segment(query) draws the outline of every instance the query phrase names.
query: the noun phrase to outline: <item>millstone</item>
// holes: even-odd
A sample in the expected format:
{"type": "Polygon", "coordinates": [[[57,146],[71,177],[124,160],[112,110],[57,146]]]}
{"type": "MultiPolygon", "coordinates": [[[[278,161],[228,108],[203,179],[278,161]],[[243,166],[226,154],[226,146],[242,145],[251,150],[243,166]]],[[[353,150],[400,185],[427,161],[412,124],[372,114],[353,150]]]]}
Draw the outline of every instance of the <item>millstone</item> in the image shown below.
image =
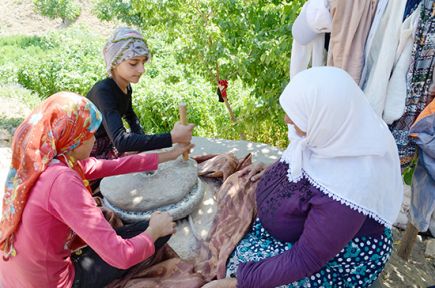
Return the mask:
{"type": "Polygon", "coordinates": [[[186,162],[180,158],[174,161],[171,161],[160,164],[158,171],[125,174],[105,178],[101,181],[100,190],[104,197],[104,205],[111,209],[120,216],[123,220],[131,222],[133,221],[148,220],[152,212],[157,210],[169,212],[176,220],[184,217],[190,214],[196,207],[202,199],[204,191],[201,183],[198,179],[196,162],[190,159],[186,162]]]}

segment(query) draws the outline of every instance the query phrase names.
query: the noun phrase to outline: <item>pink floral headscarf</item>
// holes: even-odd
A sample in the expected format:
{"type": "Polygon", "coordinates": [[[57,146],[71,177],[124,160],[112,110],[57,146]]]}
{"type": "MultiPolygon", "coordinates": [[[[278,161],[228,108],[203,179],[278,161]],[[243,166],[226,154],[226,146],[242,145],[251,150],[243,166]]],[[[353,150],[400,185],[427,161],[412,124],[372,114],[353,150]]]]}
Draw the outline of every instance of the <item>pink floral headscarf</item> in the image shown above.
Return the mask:
{"type": "Polygon", "coordinates": [[[6,259],[10,256],[14,256],[16,252],[13,245],[15,232],[19,227],[23,211],[26,205],[29,194],[42,172],[45,171],[52,159],[56,157],[78,173],[83,178],[85,187],[86,183],[83,171],[73,158],[67,154],[93,136],[103,120],[101,114],[92,102],[82,96],[69,92],[59,92],[48,98],[27,117],[15,132],[12,145],[12,161],[6,181],[3,203],[2,217],[0,223],[0,247],[3,253],[3,258],[6,259]]]}

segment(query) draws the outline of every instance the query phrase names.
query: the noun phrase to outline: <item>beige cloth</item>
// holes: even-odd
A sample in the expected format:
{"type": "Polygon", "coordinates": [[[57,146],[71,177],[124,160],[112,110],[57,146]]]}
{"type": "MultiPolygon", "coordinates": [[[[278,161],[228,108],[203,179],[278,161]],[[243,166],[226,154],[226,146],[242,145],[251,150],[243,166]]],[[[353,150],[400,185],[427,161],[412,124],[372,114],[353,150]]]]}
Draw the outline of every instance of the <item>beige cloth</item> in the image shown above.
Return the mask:
{"type": "Polygon", "coordinates": [[[214,155],[216,154],[195,157],[195,159],[198,163],[198,175],[201,176],[213,178],[221,178],[225,181],[229,176],[235,172],[240,170],[252,163],[252,154],[249,153],[245,158],[241,159],[237,159],[233,153],[225,153],[227,154],[214,155]]]}
{"type": "Polygon", "coordinates": [[[209,242],[203,243],[196,265],[196,271],[202,274],[206,281],[225,278],[226,268],[226,263],[230,255],[238,243],[249,230],[250,225],[256,216],[256,208],[255,193],[257,182],[253,183],[248,179],[247,175],[240,177],[238,172],[230,176],[224,183],[216,195],[218,208],[216,215],[211,228],[209,242]]]}
{"type": "Polygon", "coordinates": [[[179,258],[177,254],[166,244],[155,254],[151,260],[141,264],[133,269],[122,279],[116,280],[105,288],[119,288],[123,287],[134,288],[154,288],[158,287],[163,288],[175,287],[180,288],[190,288],[201,287],[205,282],[204,278],[199,274],[194,272],[194,265],[179,258]]]}
{"type": "Polygon", "coordinates": [[[367,37],[370,30],[371,24],[375,15],[377,3],[378,0],[360,0],[356,1],[342,0],[330,0],[331,9],[332,23],[332,28],[327,61],[327,66],[333,66],[341,68],[348,72],[356,82],[359,84],[364,62],[364,49],[367,37]]]}

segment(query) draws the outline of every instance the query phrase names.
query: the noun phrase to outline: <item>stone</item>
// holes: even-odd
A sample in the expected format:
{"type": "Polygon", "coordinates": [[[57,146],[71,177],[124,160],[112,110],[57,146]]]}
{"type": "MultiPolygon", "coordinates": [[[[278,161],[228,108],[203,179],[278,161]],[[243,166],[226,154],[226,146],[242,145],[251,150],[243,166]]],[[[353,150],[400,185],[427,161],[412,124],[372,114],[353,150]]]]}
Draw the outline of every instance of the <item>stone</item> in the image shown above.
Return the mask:
{"type": "Polygon", "coordinates": [[[221,182],[211,179],[204,179],[205,183],[206,183],[205,188],[204,197],[196,210],[191,213],[188,218],[189,223],[191,231],[195,238],[199,241],[209,241],[209,234],[215,215],[217,211],[217,204],[214,196],[219,189],[221,182]]]}
{"type": "Polygon", "coordinates": [[[394,224],[394,226],[399,228],[405,230],[408,222],[409,216],[408,218],[409,213],[411,198],[411,187],[405,184],[404,183],[404,188],[403,201],[401,205],[401,210],[400,208],[399,214],[394,224]]]}
{"type": "Polygon", "coordinates": [[[12,136],[6,129],[2,128],[0,128],[0,141],[5,141],[9,142],[12,136]]]}
{"type": "Polygon", "coordinates": [[[429,232],[430,230],[431,234],[435,236],[435,209],[432,214],[429,227],[429,232]]]}
{"type": "Polygon", "coordinates": [[[215,179],[210,179],[202,177],[198,177],[204,187],[204,195],[196,209],[188,215],[188,217],[177,222],[176,233],[172,235],[168,243],[177,253],[182,259],[189,260],[195,260],[199,255],[199,248],[204,242],[204,240],[209,240],[209,232],[217,210],[216,201],[213,199],[216,192],[220,187],[220,181],[215,179]]]}
{"type": "Polygon", "coordinates": [[[130,211],[144,211],[176,203],[185,197],[197,183],[197,166],[194,160],[185,161],[179,159],[167,162],[160,164],[158,171],[148,172],[133,173],[103,178],[100,188],[103,195],[109,202],[118,207],[130,211]]]}
{"type": "Polygon", "coordinates": [[[194,136],[192,139],[192,143],[196,145],[192,150],[192,156],[212,154],[233,153],[238,158],[243,158],[249,153],[251,153],[253,157],[253,162],[262,162],[266,164],[271,164],[279,160],[282,154],[281,150],[275,147],[266,144],[239,140],[231,140],[212,138],[207,138],[194,136]]]}
{"type": "Polygon", "coordinates": [[[427,257],[431,257],[431,258],[435,259],[435,239],[432,238],[432,239],[427,240],[425,252],[425,256],[427,257]]]}
{"type": "Polygon", "coordinates": [[[198,181],[197,172],[197,165],[195,161],[191,159],[185,161],[180,158],[174,161],[171,161],[160,164],[158,171],[125,174],[105,178],[101,181],[100,188],[101,192],[104,196],[103,205],[112,210],[123,220],[129,222],[134,222],[144,220],[148,220],[153,211],[164,211],[168,212],[177,220],[187,216],[195,209],[202,199],[204,191],[201,181],[198,181]]]}

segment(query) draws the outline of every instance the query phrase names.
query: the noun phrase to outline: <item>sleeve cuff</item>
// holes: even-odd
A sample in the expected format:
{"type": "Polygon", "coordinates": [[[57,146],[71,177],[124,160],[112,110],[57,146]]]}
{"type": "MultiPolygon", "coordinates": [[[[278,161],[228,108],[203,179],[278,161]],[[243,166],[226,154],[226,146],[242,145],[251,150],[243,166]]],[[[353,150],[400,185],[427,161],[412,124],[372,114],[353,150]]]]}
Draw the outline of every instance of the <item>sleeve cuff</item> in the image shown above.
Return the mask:
{"type": "Polygon", "coordinates": [[[165,143],[165,147],[171,147],[173,145],[172,138],[170,133],[165,133],[161,135],[163,136],[162,137],[164,141],[163,142],[165,143]]]}

